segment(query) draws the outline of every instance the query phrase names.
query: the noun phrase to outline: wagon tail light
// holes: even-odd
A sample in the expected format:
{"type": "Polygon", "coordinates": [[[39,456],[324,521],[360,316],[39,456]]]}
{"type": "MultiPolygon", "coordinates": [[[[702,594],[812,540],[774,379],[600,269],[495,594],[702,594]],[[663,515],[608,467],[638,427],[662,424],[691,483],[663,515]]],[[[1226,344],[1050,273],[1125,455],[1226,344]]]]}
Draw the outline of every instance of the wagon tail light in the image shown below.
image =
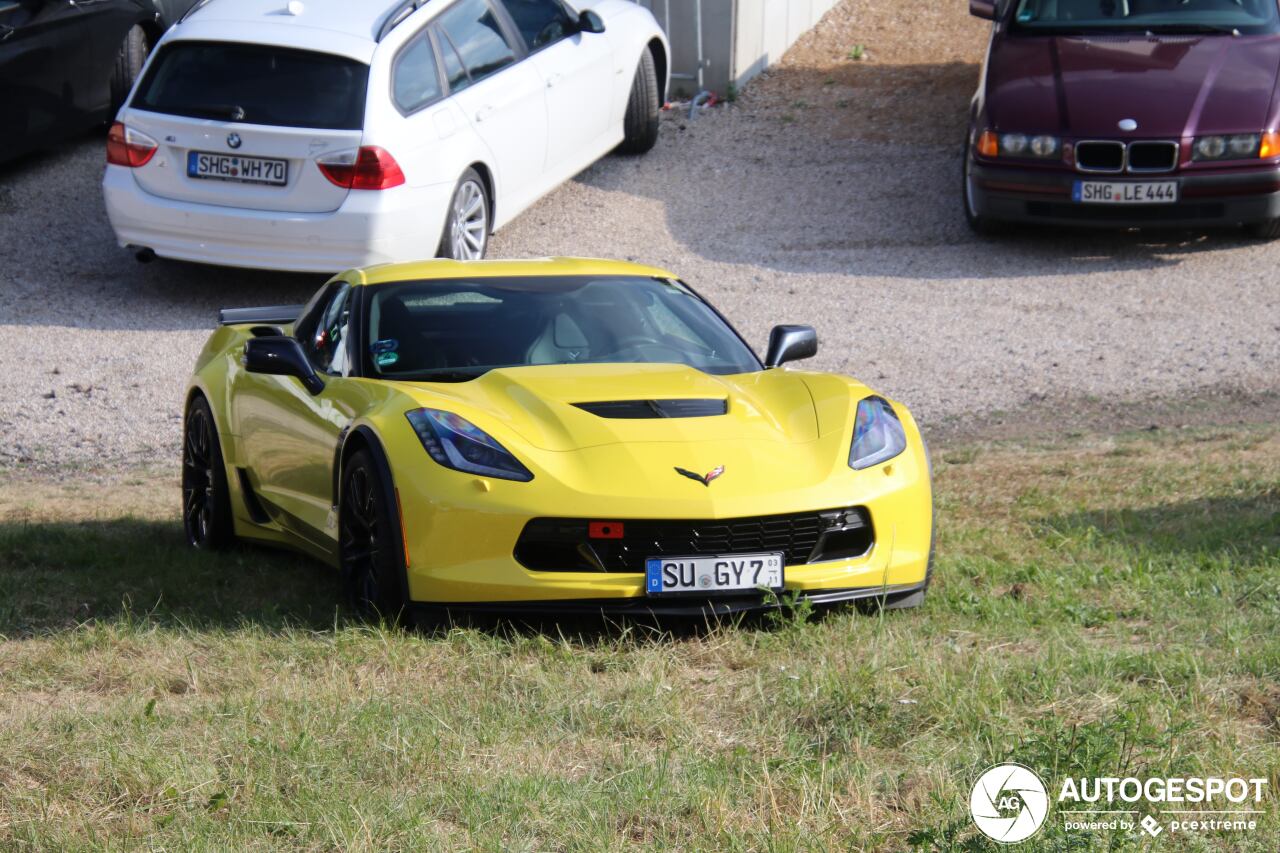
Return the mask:
{"type": "Polygon", "coordinates": [[[379,146],[363,146],[357,149],[351,149],[323,155],[316,160],[319,169],[329,181],[339,187],[362,190],[382,190],[405,184],[405,177],[397,162],[389,152],[379,146]]]}
{"type": "Polygon", "coordinates": [[[150,161],[158,147],[157,141],[144,133],[119,122],[115,122],[110,128],[107,139],[107,164],[136,168],[143,166],[150,161]]]}

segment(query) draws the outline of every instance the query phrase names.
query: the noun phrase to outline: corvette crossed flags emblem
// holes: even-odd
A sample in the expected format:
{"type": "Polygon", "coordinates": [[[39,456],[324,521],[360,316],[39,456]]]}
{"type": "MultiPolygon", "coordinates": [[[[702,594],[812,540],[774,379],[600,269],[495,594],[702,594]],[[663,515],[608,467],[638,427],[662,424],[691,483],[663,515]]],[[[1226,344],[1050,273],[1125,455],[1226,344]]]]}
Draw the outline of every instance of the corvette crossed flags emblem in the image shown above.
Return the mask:
{"type": "Polygon", "coordinates": [[[673,468],[676,472],[683,476],[699,482],[705,486],[709,486],[711,482],[720,477],[725,472],[725,467],[721,464],[709,472],[705,475],[700,475],[694,472],[678,467],[673,468]]]}

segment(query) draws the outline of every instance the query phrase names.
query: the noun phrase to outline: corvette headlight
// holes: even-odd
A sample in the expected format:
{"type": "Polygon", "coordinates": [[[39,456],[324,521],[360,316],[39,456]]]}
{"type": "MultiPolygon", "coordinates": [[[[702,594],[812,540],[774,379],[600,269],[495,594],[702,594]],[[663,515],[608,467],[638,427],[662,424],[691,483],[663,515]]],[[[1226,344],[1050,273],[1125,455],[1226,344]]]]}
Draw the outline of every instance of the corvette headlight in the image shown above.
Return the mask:
{"type": "Polygon", "coordinates": [[[864,469],[896,457],[906,449],[906,436],[900,421],[888,402],[880,397],[872,396],[859,401],[856,413],[853,439],[849,459],[849,466],[856,470],[864,469]]]}
{"type": "Polygon", "coordinates": [[[1260,134],[1238,134],[1234,135],[1205,136],[1196,138],[1193,147],[1193,160],[1211,160],[1251,159],[1259,156],[1260,145],[1262,140],[1260,134]]]}
{"type": "Polygon", "coordinates": [[[427,408],[408,411],[406,416],[431,458],[442,466],[464,472],[502,479],[526,482],[533,479],[533,474],[496,440],[464,418],[450,412],[427,408]]]}

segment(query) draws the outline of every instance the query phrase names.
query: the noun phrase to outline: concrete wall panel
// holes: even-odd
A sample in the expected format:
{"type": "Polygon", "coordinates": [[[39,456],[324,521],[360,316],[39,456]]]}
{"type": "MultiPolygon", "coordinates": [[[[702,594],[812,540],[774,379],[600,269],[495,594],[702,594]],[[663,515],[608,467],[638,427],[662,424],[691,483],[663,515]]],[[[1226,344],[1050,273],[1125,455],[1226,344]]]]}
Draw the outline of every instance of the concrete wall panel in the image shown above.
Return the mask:
{"type": "Polygon", "coordinates": [[[702,16],[703,87],[723,96],[731,83],[739,87],[780,58],[795,40],[814,25],[834,4],[837,0],[636,0],[652,11],[667,33],[672,46],[672,97],[689,97],[697,92],[697,12],[700,4],[702,16]]]}

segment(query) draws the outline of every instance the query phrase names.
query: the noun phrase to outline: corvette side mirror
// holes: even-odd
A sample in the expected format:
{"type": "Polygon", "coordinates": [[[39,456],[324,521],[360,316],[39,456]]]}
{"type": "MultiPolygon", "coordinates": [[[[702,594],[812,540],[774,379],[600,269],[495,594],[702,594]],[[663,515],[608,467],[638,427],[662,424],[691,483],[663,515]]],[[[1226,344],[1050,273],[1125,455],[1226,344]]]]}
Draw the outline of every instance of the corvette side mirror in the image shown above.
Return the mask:
{"type": "Polygon", "coordinates": [[[313,396],[319,393],[326,386],[307,358],[299,342],[291,337],[279,335],[252,338],[245,343],[243,365],[248,372],[260,374],[296,377],[313,396]]]}
{"type": "Polygon", "coordinates": [[[994,20],[996,16],[996,4],[995,0],[969,0],[969,11],[972,16],[988,20],[994,20]]]}
{"type": "Polygon", "coordinates": [[[595,33],[603,33],[606,29],[603,21],[597,13],[589,9],[581,11],[578,20],[578,27],[580,32],[595,33]]]}
{"type": "Polygon", "coordinates": [[[815,355],[818,349],[818,338],[814,328],[807,325],[777,325],[771,331],[765,365],[768,368],[778,367],[787,362],[809,358],[815,355]]]}

